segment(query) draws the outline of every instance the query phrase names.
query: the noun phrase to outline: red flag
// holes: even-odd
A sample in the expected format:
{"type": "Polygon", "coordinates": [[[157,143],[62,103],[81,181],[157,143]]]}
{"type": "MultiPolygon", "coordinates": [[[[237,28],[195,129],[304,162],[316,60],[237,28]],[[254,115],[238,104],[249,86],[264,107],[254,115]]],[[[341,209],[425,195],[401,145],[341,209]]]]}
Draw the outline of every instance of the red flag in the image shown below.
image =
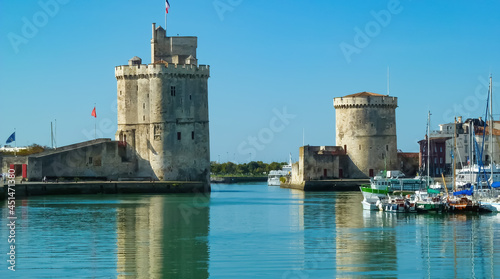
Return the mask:
{"type": "Polygon", "coordinates": [[[169,0],[166,0],[166,11],[167,15],[170,7],[170,5],[168,1],[169,0]]]}
{"type": "Polygon", "coordinates": [[[96,118],[96,108],[94,107],[92,111],[91,115],[96,118]]]}

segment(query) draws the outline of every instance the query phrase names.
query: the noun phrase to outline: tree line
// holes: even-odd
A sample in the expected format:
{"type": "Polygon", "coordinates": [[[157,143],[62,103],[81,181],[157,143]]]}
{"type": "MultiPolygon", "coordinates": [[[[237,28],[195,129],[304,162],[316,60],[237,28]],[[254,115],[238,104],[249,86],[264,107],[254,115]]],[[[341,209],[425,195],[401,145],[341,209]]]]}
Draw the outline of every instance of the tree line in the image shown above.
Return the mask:
{"type": "Polygon", "coordinates": [[[43,152],[46,149],[48,149],[48,147],[39,145],[37,144],[32,144],[32,145],[25,147],[27,148],[20,149],[20,150],[16,152],[12,151],[0,151],[0,155],[11,155],[25,156],[43,152]]]}
{"type": "Polygon", "coordinates": [[[211,175],[236,176],[264,176],[268,174],[272,170],[281,170],[283,165],[288,164],[285,162],[277,163],[279,162],[273,162],[268,164],[261,161],[252,161],[248,163],[238,164],[231,162],[220,163],[213,161],[211,163],[211,175]]]}

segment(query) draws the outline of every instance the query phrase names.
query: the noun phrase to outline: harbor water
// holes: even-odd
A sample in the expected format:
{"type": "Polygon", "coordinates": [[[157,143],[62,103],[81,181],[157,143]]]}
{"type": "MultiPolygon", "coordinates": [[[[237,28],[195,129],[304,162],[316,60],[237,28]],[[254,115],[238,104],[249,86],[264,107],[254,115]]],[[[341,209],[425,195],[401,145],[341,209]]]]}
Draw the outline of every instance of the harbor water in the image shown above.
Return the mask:
{"type": "Polygon", "coordinates": [[[485,214],[403,214],[362,211],[361,192],[307,192],[268,186],[264,183],[243,184],[212,184],[212,194],[117,195],[41,196],[17,199],[15,237],[15,272],[8,270],[9,235],[7,202],[3,200],[1,210],[3,223],[0,230],[0,249],[1,253],[0,278],[404,278],[500,278],[500,243],[500,214],[491,213],[485,214]]]}

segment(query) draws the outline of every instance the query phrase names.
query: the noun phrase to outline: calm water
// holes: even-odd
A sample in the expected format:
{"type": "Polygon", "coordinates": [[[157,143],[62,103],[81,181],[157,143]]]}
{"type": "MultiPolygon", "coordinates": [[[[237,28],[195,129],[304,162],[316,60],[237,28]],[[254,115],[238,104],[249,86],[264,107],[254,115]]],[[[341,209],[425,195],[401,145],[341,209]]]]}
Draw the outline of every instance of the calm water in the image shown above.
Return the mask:
{"type": "Polygon", "coordinates": [[[403,215],[363,211],[360,202],[362,198],[359,192],[331,192],[309,193],[269,186],[261,184],[213,185],[213,192],[208,197],[201,195],[114,195],[33,197],[18,202],[16,237],[16,272],[7,271],[8,236],[6,202],[2,204],[2,225],[0,231],[0,250],[2,254],[0,278],[256,278],[363,278],[402,278],[500,278],[500,272],[500,239],[500,214],[443,215],[439,214],[420,215],[414,214],[403,215]]]}

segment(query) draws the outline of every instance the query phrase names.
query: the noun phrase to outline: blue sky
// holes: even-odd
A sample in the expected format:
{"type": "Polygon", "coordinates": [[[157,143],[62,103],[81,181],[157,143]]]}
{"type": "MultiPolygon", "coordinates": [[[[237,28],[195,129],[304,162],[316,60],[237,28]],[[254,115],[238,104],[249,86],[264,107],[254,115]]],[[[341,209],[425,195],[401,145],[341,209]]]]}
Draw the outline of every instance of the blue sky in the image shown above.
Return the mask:
{"type": "MultiPolygon", "coordinates": [[[[398,97],[397,120],[398,148],[409,152],[418,150],[417,142],[425,135],[427,111],[432,113],[432,129],[438,129],[438,123],[452,121],[453,116],[476,117],[484,115],[488,74],[493,73],[494,92],[500,92],[500,15],[500,1],[327,1],[171,0],[167,31],[169,35],[193,35],[198,37],[198,63],[211,65],[209,88],[211,160],[246,162],[250,160],[287,161],[290,151],[295,161],[302,142],[312,145],[335,145],[335,114],[332,98],[364,91],[387,94],[387,68],[390,67],[390,95],[398,97]]],[[[150,64],[151,22],[164,26],[164,2],[160,0],[134,1],[55,0],[27,1],[4,0],[0,2],[0,82],[1,118],[0,139],[4,142],[16,127],[18,146],[33,144],[50,145],[50,122],[57,119],[57,145],[61,146],[91,139],[94,135],[94,120],[90,114],[96,102],[98,136],[113,138],[116,131],[116,85],[114,66],[127,64],[128,59],[137,55],[150,64]]],[[[494,110],[498,113],[500,98],[494,98],[494,110]]]]}

